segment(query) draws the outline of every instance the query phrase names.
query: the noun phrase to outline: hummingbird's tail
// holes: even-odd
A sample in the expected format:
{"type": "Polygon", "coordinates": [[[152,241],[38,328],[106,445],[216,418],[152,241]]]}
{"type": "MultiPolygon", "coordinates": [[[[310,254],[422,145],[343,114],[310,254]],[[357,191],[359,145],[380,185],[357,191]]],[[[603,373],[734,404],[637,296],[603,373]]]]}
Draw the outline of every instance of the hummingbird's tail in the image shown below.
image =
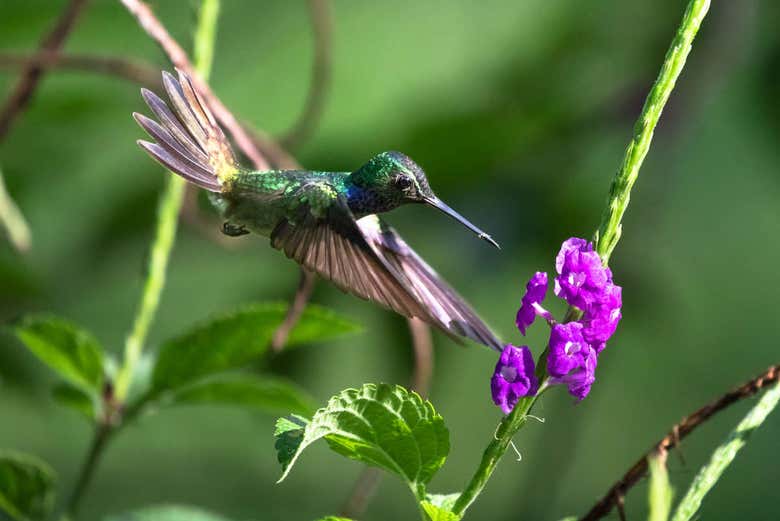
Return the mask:
{"type": "Polygon", "coordinates": [[[171,111],[166,103],[155,94],[147,89],[141,89],[142,95],[148,106],[157,117],[160,123],[139,113],[132,113],[139,125],[156,141],[152,142],[137,140],[139,145],[164,166],[193,184],[213,192],[220,192],[225,190],[234,176],[240,171],[228,141],[215,119],[193,86],[191,79],[184,72],[178,71],[178,80],[168,72],[163,71],[163,84],[174,109],[175,113],[171,111]]]}

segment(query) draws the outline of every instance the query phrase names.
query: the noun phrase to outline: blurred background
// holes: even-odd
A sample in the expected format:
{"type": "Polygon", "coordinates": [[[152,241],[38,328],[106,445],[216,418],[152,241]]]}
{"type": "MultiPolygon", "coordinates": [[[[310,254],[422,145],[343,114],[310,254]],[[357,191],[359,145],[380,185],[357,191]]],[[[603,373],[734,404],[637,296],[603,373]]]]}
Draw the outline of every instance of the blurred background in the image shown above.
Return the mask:
{"type": "MultiPolygon", "coordinates": [[[[494,236],[504,248],[498,252],[429,208],[402,208],[388,217],[410,244],[459,289],[508,342],[523,343],[512,322],[526,280],[534,270],[552,270],[556,251],[564,238],[592,235],[645,95],[655,77],[687,2],[680,0],[355,2],[334,0],[332,82],[321,123],[295,156],[312,169],[351,171],[378,151],[399,149],[420,162],[439,196],[494,236]]],[[[546,423],[531,422],[515,440],[523,461],[505,457],[469,519],[552,519],[585,512],[632,463],[684,415],[778,361],[780,325],[775,313],[780,259],[780,147],[780,39],[777,1],[714,2],[658,129],[624,221],[624,235],[610,262],[617,282],[624,287],[623,322],[600,362],[593,393],[576,407],[563,389],[547,394],[535,411],[546,423]]],[[[54,312],[83,325],[118,355],[140,296],[143,267],[164,174],[134,143],[142,134],[129,113],[145,110],[136,85],[112,77],[57,70],[46,76],[30,107],[0,146],[0,160],[9,190],[31,223],[34,245],[26,256],[0,242],[0,318],[4,323],[30,311],[54,312]]],[[[163,501],[195,505],[237,520],[304,520],[339,511],[362,467],[315,445],[281,486],[272,436],[274,418],[226,408],[192,406],[148,417],[121,432],[107,452],[82,508],[85,521],[163,501]]],[[[305,2],[224,0],[211,85],[236,115],[273,134],[282,134],[296,121],[304,103],[311,75],[312,32],[305,2]]],[[[181,225],[167,284],[150,339],[151,346],[204,318],[247,302],[287,299],[297,284],[298,268],[259,238],[238,238],[239,247],[224,249],[192,225],[181,225]]],[[[271,361],[274,370],[297,381],[322,402],[345,387],[380,381],[407,383],[413,366],[406,321],[321,283],[313,299],[366,325],[361,335],[286,352],[271,361]]],[[[0,335],[0,447],[32,452],[55,466],[65,496],[89,442],[90,428],[74,413],[54,406],[49,393],[53,377],[9,335],[0,335]]],[[[495,353],[473,345],[462,348],[435,332],[435,370],[430,397],[451,430],[452,454],[429,488],[437,493],[459,490],[470,477],[501,416],[488,393],[495,353]]],[[[773,459],[780,434],[780,417],[770,417],[703,504],[702,519],[775,519],[779,468],[773,459]]],[[[66,51],[133,56],[170,70],[168,62],[117,1],[93,0],[68,41],[66,51]]],[[[32,51],[63,8],[64,1],[0,0],[0,51],[32,51]]],[[[670,457],[672,481],[682,492],[714,447],[750,406],[746,401],[719,415],[683,443],[684,462],[670,457]]],[[[399,480],[387,476],[364,517],[373,521],[415,518],[415,504],[399,480]]],[[[190,47],[194,3],[156,0],[152,7],[178,40],[190,47]]],[[[629,520],[645,516],[645,482],[626,497],[629,520]]],[[[545,342],[545,327],[536,325],[527,341],[537,355],[545,342]]],[[[0,92],[8,92],[17,81],[17,70],[0,69],[0,92]]]]}

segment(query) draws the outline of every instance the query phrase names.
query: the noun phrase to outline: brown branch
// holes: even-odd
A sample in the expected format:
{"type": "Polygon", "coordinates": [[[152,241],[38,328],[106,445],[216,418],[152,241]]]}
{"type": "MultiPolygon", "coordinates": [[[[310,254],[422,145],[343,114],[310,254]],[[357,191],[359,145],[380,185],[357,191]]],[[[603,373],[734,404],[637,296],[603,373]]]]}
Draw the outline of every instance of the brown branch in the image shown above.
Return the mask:
{"type": "MultiPolygon", "coordinates": [[[[44,68],[35,64],[30,64],[23,72],[16,86],[0,111],[0,142],[4,139],[10,130],[15,119],[28,105],[44,72],[44,68]]],[[[39,46],[40,51],[57,51],[63,46],[88,0],[71,0],[49,33],[44,37],[39,46]]]]}
{"type": "Polygon", "coordinates": [[[231,135],[239,149],[249,158],[258,170],[269,170],[268,162],[255,145],[250,136],[238,122],[232,114],[212,91],[208,84],[201,79],[194,69],[186,53],[157,18],[147,4],[140,0],[120,0],[126,9],[135,17],[141,26],[150,37],[157,42],[174,66],[188,74],[192,79],[195,87],[208,105],[214,115],[231,135]]]}
{"type": "Polygon", "coordinates": [[[272,351],[277,352],[281,351],[286,343],[291,331],[300,318],[312,294],[316,280],[316,276],[311,272],[301,266],[299,284],[288,309],[285,317],[283,321],[274,333],[271,344],[272,351]]]}
{"type": "Polygon", "coordinates": [[[152,88],[159,88],[162,84],[158,68],[147,63],[122,57],[106,56],[87,54],[63,54],[56,51],[42,51],[34,54],[0,52],[0,69],[11,69],[37,67],[43,70],[58,69],[97,73],[115,77],[152,88]]]}
{"type": "Polygon", "coordinates": [[[298,169],[302,167],[293,156],[264,132],[250,127],[249,132],[256,148],[260,150],[267,159],[271,166],[276,169],[298,169]]]}
{"type": "Polygon", "coordinates": [[[780,376],[780,364],[770,367],[764,372],[751,380],[727,393],[684,418],[670,430],[668,434],[663,438],[647,453],[642,455],[625,474],[620,480],[615,483],[598,503],[586,514],[582,517],[580,521],[593,521],[604,517],[609,514],[614,506],[621,503],[627,491],[643,478],[647,471],[647,459],[649,455],[655,452],[663,454],[678,445],[680,441],[715,414],[736,402],[749,397],[755,394],[770,384],[777,381],[780,376]]]}
{"type": "MultiPolygon", "coordinates": [[[[428,395],[433,368],[433,346],[430,328],[426,323],[416,318],[409,318],[407,321],[414,350],[414,367],[411,382],[411,388],[417,392],[424,398],[428,395]]],[[[381,481],[381,471],[373,467],[366,467],[356,481],[347,499],[343,504],[340,515],[349,518],[357,518],[362,516],[381,481]]]]}
{"type": "Polygon", "coordinates": [[[332,19],[328,0],[309,0],[308,4],[314,37],[314,56],[308,94],[303,110],[295,124],[280,140],[281,144],[287,148],[295,148],[308,139],[316,128],[321,118],[330,86],[331,80],[332,56],[332,19]]]}
{"type": "Polygon", "coordinates": [[[411,336],[414,352],[414,367],[412,377],[411,388],[424,398],[428,396],[433,369],[433,346],[430,328],[426,323],[416,318],[409,318],[407,321],[411,336]]]}

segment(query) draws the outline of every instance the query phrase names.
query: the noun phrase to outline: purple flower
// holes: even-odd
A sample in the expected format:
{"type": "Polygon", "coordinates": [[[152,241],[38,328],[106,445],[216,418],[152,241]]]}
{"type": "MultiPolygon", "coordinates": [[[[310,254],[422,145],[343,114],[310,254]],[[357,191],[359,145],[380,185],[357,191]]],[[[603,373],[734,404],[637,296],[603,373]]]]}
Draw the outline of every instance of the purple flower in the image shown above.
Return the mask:
{"type": "Polygon", "coordinates": [[[534,362],[532,354],[527,346],[516,347],[508,343],[502,352],[491,380],[491,388],[494,403],[499,406],[505,414],[509,414],[513,409],[521,397],[533,395],[538,391],[538,382],[534,373],[534,362]]]}
{"type": "Polygon", "coordinates": [[[547,272],[536,272],[527,283],[526,288],[526,292],[522,299],[521,304],[516,316],[516,325],[522,334],[525,335],[527,329],[534,321],[537,315],[545,316],[548,320],[552,318],[550,314],[543,308],[539,304],[545,299],[547,290],[548,280],[547,272]]]}
{"type": "Polygon", "coordinates": [[[583,325],[577,321],[563,324],[556,324],[552,329],[549,341],[549,352],[547,360],[547,370],[552,377],[563,377],[576,368],[583,366],[592,349],[583,337],[583,325]]]}
{"type": "Polygon", "coordinates": [[[591,304],[596,301],[612,278],[611,271],[604,267],[598,253],[594,251],[592,243],[578,238],[571,238],[564,242],[556,260],[556,269],[559,275],[555,279],[555,294],[565,300],[571,305],[584,310],[591,304]]]}
{"type": "Polygon", "coordinates": [[[569,393],[580,401],[584,399],[589,394],[591,387],[595,380],[595,371],[597,363],[597,356],[595,351],[589,348],[587,354],[582,361],[582,365],[566,375],[559,377],[554,376],[550,378],[550,384],[563,384],[567,385],[569,393]]]}
{"type": "Polygon", "coordinates": [[[622,287],[610,283],[605,285],[604,289],[597,299],[586,308],[582,318],[582,322],[584,326],[583,335],[586,341],[594,346],[598,353],[603,349],[604,345],[614,333],[621,318],[622,296],[622,287]]]}

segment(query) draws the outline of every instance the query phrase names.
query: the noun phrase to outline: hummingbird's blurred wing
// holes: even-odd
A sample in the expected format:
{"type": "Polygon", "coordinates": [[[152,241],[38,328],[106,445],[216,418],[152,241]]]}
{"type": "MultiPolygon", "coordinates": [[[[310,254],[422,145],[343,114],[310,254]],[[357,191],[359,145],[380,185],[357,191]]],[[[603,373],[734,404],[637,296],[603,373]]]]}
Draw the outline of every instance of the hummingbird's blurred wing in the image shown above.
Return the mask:
{"type": "Polygon", "coordinates": [[[394,229],[374,214],[361,219],[357,222],[367,240],[378,254],[398,272],[405,287],[412,287],[427,311],[437,322],[445,325],[448,332],[472,339],[487,346],[502,350],[504,345],[458,293],[441,278],[401,237],[394,229]]]}
{"type": "Polygon", "coordinates": [[[294,222],[284,220],[277,225],[271,235],[271,245],[306,268],[331,281],[341,289],[362,298],[376,302],[407,317],[416,317],[440,329],[454,339],[465,337],[494,348],[502,349],[502,344],[470,308],[391,228],[384,226],[376,216],[368,216],[356,222],[344,197],[323,183],[312,183],[301,188],[299,200],[310,201],[300,205],[294,222]],[[321,210],[312,211],[312,200],[321,210]]]}

